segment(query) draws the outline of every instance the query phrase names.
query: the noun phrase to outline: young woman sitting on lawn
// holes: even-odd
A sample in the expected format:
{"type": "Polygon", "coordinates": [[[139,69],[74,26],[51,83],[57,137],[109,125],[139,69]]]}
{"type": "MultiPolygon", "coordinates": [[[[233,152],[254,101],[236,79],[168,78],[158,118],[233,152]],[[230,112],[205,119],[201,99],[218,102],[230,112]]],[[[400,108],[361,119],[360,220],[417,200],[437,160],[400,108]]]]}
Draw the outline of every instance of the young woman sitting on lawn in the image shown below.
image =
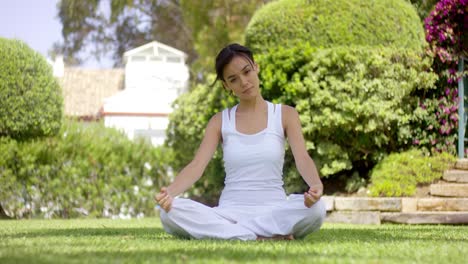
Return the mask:
{"type": "Polygon", "coordinates": [[[253,55],[249,49],[238,44],[231,44],[222,49],[216,58],[216,66],[217,80],[221,80],[225,88],[237,96],[239,100],[239,104],[214,115],[208,123],[203,140],[194,158],[179,174],[169,186],[161,188],[155,199],[162,209],[160,215],[163,226],[168,233],[178,236],[200,239],[235,239],[244,240],[267,239],[287,239],[302,238],[319,229],[326,215],[324,203],[320,198],[323,192],[323,186],[314,163],[307,152],[297,111],[293,107],[277,104],[273,104],[263,99],[259,87],[259,67],[254,61],[253,55]],[[175,198],[195,183],[201,176],[209,161],[212,157],[220,141],[222,142],[226,175],[224,188],[217,207],[209,207],[189,199],[175,198]],[[292,150],[298,170],[309,187],[308,191],[303,194],[292,194],[287,196],[283,187],[282,172],[284,160],[284,139],[287,138],[292,150]]]}

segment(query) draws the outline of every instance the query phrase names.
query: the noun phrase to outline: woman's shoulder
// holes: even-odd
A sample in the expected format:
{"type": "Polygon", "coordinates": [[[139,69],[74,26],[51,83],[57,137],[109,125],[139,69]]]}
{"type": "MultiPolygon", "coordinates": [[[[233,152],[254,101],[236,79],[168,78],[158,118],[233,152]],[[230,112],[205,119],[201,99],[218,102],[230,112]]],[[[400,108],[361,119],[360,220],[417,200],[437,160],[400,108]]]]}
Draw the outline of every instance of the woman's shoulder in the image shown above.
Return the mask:
{"type": "Polygon", "coordinates": [[[294,107],[287,105],[282,105],[282,118],[281,116],[283,127],[286,129],[289,125],[291,122],[296,123],[297,123],[299,119],[299,115],[297,111],[294,107]]]}
{"type": "Polygon", "coordinates": [[[212,123],[210,122],[220,123],[222,120],[222,111],[221,111],[219,112],[218,112],[211,117],[209,122],[212,123]]]}
{"type": "Polygon", "coordinates": [[[207,130],[214,130],[218,132],[221,131],[222,121],[222,112],[219,112],[217,113],[211,117],[207,125],[207,130]]]}
{"type": "Polygon", "coordinates": [[[293,107],[288,105],[282,104],[281,103],[281,107],[282,115],[286,117],[291,116],[291,117],[297,115],[299,115],[298,114],[297,110],[293,107]]]}

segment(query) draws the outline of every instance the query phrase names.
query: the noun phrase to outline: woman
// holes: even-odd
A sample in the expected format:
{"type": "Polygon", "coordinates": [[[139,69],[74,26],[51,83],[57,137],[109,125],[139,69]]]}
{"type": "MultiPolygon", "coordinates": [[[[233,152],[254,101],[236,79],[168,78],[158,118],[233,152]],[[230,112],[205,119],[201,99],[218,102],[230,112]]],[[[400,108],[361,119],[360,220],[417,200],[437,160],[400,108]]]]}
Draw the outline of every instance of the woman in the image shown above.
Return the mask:
{"type": "Polygon", "coordinates": [[[221,50],[216,59],[217,80],[221,81],[226,89],[239,98],[239,104],[214,115],[208,123],[203,140],[193,160],[185,167],[168,187],[163,187],[155,197],[156,201],[162,209],[160,215],[164,229],[171,234],[188,238],[237,239],[244,240],[267,239],[288,239],[301,238],[319,229],[326,215],[324,203],[320,199],[324,190],[315,165],[306,150],[297,111],[292,107],[268,102],[263,99],[259,87],[259,67],[254,61],[253,55],[249,49],[238,44],[231,44],[221,50]],[[200,177],[215,151],[219,142],[222,142],[226,174],[225,185],[217,207],[212,208],[188,199],[175,198],[194,184],[200,177]],[[309,187],[308,191],[303,194],[286,195],[283,187],[282,172],[284,160],[284,139],[287,138],[292,150],[298,170],[309,187]]]}

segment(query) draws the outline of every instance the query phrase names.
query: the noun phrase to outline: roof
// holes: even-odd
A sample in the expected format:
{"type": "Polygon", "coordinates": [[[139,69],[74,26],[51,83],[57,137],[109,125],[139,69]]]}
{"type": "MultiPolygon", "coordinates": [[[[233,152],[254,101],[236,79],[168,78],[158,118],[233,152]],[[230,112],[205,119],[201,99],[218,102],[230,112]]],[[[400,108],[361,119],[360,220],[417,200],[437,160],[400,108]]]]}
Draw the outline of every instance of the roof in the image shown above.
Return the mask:
{"type": "Polygon", "coordinates": [[[124,69],[91,69],[69,68],[65,68],[63,77],[58,78],[59,82],[61,86],[64,99],[64,112],[65,116],[79,117],[84,118],[93,118],[97,117],[102,106],[105,98],[109,97],[116,94],[124,88],[124,69]]]}
{"type": "Polygon", "coordinates": [[[158,56],[161,50],[184,58],[187,58],[187,54],[182,51],[156,41],[151,42],[141,46],[125,52],[124,55],[124,61],[128,57],[141,53],[145,51],[151,51],[153,55],[158,56]]]}

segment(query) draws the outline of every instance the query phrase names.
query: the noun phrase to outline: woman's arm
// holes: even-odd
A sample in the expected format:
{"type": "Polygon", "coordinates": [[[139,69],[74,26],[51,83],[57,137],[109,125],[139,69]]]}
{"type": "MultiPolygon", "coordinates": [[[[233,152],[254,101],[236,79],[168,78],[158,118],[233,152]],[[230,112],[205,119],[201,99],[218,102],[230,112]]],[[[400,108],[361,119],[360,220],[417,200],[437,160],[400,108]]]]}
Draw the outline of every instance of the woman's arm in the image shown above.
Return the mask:
{"type": "Polygon", "coordinates": [[[196,182],[201,176],[215,152],[221,137],[221,131],[222,117],[220,112],[210,119],[206,129],[204,137],[192,161],[182,169],[173,182],[167,187],[161,188],[161,192],[155,197],[156,201],[168,212],[171,206],[173,197],[174,197],[184,192],[196,182]]]}
{"type": "Polygon", "coordinates": [[[295,108],[288,106],[282,106],[282,118],[283,124],[295,161],[297,169],[310,188],[309,192],[305,193],[306,205],[315,203],[319,199],[323,192],[323,185],[321,181],[315,164],[307,152],[298,113],[295,108]]]}

